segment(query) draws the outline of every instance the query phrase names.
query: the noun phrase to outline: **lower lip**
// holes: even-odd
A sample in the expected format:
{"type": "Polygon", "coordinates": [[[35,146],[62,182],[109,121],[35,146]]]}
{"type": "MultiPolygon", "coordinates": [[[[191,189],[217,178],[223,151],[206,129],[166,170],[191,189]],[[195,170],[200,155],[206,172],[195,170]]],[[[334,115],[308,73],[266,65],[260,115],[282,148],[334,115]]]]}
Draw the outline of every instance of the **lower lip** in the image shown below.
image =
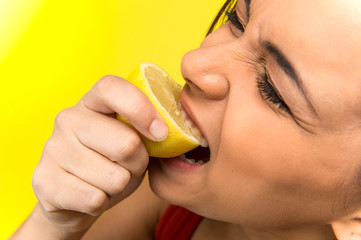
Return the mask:
{"type": "Polygon", "coordinates": [[[201,168],[202,167],[206,164],[196,165],[190,164],[184,161],[181,158],[177,157],[173,157],[175,158],[159,159],[161,163],[167,167],[180,171],[189,171],[201,168]]]}

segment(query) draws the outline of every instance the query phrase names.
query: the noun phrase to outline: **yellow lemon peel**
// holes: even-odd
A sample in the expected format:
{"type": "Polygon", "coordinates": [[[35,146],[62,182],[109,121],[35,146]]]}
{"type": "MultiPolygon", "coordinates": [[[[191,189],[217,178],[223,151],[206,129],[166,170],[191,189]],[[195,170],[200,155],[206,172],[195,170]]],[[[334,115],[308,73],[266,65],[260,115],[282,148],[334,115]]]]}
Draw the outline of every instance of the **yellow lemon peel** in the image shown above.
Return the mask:
{"type": "MultiPolygon", "coordinates": [[[[168,158],[178,156],[195,148],[200,145],[200,142],[206,142],[197,128],[191,128],[190,125],[185,118],[185,114],[181,108],[179,101],[181,93],[182,86],[177,83],[162,69],[153,63],[149,62],[141,62],[126,80],[138,87],[141,91],[145,93],[166,123],[168,127],[168,135],[166,139],[160,142],[152,141],[142,136],[142,138],[150,156],[155,157],[168,158]]],[[[129,124],[125,119],[118,115],[117,116],[118,119],[129,124]]]]}

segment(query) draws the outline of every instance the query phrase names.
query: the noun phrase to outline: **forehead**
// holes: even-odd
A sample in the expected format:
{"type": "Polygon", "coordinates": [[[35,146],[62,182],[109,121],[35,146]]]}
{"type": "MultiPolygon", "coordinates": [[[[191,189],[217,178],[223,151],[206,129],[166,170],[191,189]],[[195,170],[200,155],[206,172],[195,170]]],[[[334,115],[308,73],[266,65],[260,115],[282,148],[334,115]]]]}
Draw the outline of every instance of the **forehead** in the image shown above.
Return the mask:
{"type": "MultiPolygon", "coordinates": [[[[321,107],[326,108],[321,104],[336,102],[340,104],[349,99],[354,107],[356,98],[361,98],[361,62],[359,58],[361,54],[361,2],[357,0],[251,0],[249,28],[254,30],[256,37],[272,42],[280,48],[295,66],[313,100],[321,107]],[[348,99],[342,96],[347,95],[348,99]]],[[[237,9],[245,6],[244,0],[238,0],[237,9]]]]}
{"type": "MultiPolygon", "coordinates": [[[[303,58],[309,58],[314,59],[313,53],[322,51],[322,56],[318,60],[323,62],[326,58],[330,64],[334,60],[339,63],[340,58],[346,60],[361,53],[361,2],[354,0],[273,0],[274,1],[252,0],[251,15],[257,22],[261,33],[265,37],[270,38],[281,46],[288,52],[295,52],[298,56],[302,55],[303,58]],[[297,51],[298,47],[301,51],[297,51]],[[306,52],[302,50],[309,50],[306,52]]],[[[239,0],[239,4],[242,5],[242,0],[239,0]]]]}

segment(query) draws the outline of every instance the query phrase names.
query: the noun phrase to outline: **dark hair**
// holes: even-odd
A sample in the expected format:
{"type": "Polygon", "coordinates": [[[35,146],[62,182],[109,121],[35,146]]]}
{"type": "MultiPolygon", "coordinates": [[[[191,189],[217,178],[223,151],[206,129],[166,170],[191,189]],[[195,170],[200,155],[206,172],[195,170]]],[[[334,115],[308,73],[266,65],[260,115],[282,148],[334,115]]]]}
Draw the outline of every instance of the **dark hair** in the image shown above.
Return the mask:
{"type": "Polygon", "coordinates": [[[216,16],[211,25],[206,35],[208,35],[214,31],[228,20],[226,13],[229,12],[233,12],[236,6],[237,0],[227,0],[222,7],[216,16]]]}

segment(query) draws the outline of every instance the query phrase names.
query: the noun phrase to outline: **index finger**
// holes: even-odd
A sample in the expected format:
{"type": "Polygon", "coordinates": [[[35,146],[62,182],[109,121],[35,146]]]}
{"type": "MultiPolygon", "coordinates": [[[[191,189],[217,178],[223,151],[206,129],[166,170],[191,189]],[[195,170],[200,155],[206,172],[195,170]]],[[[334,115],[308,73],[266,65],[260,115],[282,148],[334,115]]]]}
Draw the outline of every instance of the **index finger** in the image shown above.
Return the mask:
{"type": "Polygon", "coordinates": [[[148,98],[144,93],[135,86],[124,79],[116,76],[108,75],[100,79],[82,99],[81,102],[87,109],[104,114],[110,114],[117,113],[125,119],[144,136],[154,141],[160,141],[165,139],[168,133],[168,129],[166,124],[148,98]]]}

